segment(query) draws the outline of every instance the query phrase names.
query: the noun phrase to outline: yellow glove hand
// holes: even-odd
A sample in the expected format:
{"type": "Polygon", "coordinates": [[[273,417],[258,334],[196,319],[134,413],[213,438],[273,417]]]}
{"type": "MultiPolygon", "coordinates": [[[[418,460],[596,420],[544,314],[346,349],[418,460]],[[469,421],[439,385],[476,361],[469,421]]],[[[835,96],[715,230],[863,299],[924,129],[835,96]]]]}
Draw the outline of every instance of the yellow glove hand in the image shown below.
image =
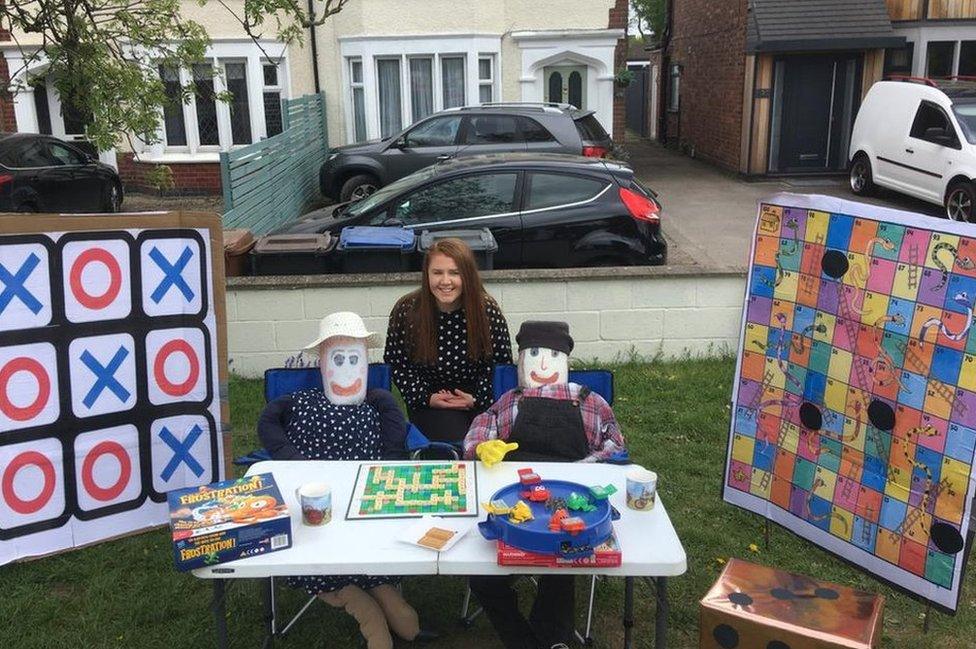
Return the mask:
{"type": "Polygon", "coordinates": [[[493,439],[478,444],[476,448],[476,456],[489,468],[503,460],[506,454],[518,448],[518,443],[509,443],[499,439],[493,439]]]}

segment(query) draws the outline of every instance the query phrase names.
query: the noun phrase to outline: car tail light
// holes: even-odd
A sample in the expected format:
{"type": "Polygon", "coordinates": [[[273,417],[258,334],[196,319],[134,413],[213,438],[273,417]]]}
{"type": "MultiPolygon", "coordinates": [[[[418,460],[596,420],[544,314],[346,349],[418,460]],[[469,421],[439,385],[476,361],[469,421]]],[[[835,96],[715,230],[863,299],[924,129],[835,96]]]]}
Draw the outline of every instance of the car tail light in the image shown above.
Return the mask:
{"type": "Polygon", "coordinates": [[[636,220],[656,223],[660,223],[660,206],[656,202],[649,198],[626,188],[619,188],[619,195],[621,200],[627,208],[631,215],[636,220]]]}
{"type": "Polygon", "coordinates": [[[15,177],[11,174],[0,174],[0,191],[4,191],[9,189],[8,185],[12,185],[15,177]]]}
{"type": "Polygon", "coordinates": [[[582,154],[584,157],[605,158],[609,153],[609,149],[605,147],[593,146],[584,146],[582,149],[582,154]]]}

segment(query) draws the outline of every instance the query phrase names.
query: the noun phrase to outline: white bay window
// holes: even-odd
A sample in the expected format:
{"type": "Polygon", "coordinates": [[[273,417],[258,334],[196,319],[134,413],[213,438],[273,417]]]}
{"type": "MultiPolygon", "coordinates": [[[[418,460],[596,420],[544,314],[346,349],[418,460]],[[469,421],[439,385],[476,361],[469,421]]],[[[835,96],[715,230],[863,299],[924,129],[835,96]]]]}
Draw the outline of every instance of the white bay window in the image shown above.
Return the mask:
{"type": "Polygon", "coordinates": [[[245,43],[228,42],[214,43],[209,49],[207,58],[185,70],[159,65],[159,72],[169,102],[160,111],[159,143],[144,148],[138,155],[139,159],[150,161],[214,161],[220,152],[253,143],[282,131],[281,99],[288,97],[287,66],[281,45],[265,44],[260,47],[249,41],[245,43]],[[181,102],[182,88],[189,87],[192,82],[196,90],[186,102],[181,102]],[[221,101],[218,96],[227,91],[232,95],[230,101],[221,101]],[[268,56],[280,52],[282,57],[269,60],[268,56]]]}
{"type": "Polygon", "coordinates": [[[441,110],[498,99],[496,83],[499,76],[500,35],[452,35],[448,36],[345,37],[339,39],[343,58],[345,133],[349,142],[393,136],[411,124],[441,110]]]}

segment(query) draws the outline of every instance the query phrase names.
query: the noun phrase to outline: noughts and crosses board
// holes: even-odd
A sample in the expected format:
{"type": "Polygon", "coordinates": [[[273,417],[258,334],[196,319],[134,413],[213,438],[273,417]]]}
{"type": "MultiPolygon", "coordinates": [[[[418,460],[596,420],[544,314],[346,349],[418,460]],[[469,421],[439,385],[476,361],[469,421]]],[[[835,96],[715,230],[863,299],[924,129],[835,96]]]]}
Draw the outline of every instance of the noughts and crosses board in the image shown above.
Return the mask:
{"type": "Polygon", "coordinates": [[[955,611],[971,541],[970,516],[976,482],[972,472],[976,442],[976,337],[973,333],[973,307],[976,300],[976,226],[826,197],[784,194],[761,203],[752,248],[732,404],[732,416],[723,491],[725,500],[768,518],[858,566],[946,610],[955,611]]]}
{"type": "Polygon", "coordinates": [[[174,213],[100,216],[0,215],[0,563],[57,552],[166,523],[166,493],[173,489],[196,486],[223,479],[225,466],[221,422],[227,420],[220,396],[227,381],[221,224],[217,215],[174,213]]]}

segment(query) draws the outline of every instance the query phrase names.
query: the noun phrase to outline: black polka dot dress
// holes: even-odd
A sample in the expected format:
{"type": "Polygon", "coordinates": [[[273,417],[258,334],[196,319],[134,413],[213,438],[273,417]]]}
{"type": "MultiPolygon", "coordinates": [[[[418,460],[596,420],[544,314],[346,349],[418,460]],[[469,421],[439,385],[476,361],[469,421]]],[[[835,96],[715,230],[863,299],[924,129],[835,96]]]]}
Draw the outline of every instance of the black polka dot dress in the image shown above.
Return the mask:
{"type": "Polygon", "coordinates": [[[512,348],[507,323],[498,306],[490,298],[486,303],[493,353],[491,359],[473,361],[468,358],[467,319],[463,308],[450,312],[440,312],[438,316],[437,338],[438,354],[436,366],[416,364],[409,356],[407,343],[415,334],[408,315],[416,306],[408,302],[399,304],[391,315],[383,361],[390,365],[393,379],[409,409],[428,407],[431,394],[444,389],[459,389],[472,394],[475,400],[475,412],[484,411],[493,402],[492,373],[494,365],[512,363],[512,348]]]}
{"type": "MultiPolygon", "coordinates": [[[[379,411],[367,404],[353,405],[333,405],[321,390],[305,390],[293,394],[292,414],[286,433],[289,440],[305,458],[320,460],[376,460],[381,458],[383,451],[379,411]]],[[[291,586],[304,589],[311,595],[338,590],[351,583],[367,590],[381,584],[396,583],[397,578],[361,576],[312,576],[290,577],[287,582],[291,586]]]]}

